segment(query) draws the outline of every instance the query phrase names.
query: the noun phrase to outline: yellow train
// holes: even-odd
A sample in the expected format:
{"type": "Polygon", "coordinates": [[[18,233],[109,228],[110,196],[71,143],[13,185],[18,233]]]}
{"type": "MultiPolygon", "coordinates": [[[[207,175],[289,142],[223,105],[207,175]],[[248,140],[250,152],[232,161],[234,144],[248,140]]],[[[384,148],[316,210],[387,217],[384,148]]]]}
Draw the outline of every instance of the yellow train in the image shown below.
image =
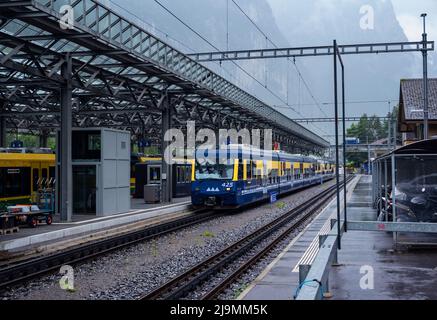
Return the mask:
{"type": "MultiPolygon", "coordinates": [[[[134,198],[144,198],[144,185],[149,184],[161,184],[162,158],[160,157],[148,157],[140,155],[131,155],[131,193],[134,198]]],[[[172,189],[173,197],[177,198],[182,197],[188,197],[191,192],[191,184],[194,171],[194,160],[179,159],[175,159],[175,164],[172,165],[172,189]]]]}
{"type": "Polygon", "coordinates": [[[236,208],[267,199],[274,199],[279,195],[284,194],[310,186],[323,183],[334,178],[335,165],[332,161],[299,155],[294,155],[275,151],[269,152],[256,149],[249,146],[233,145],[224,150],[211,150],[205,151],[201,149],[196,152],[196,156],[195,171],[192,184],[192,204],[196,207],[207,207],[221,209],[236,208]],[[228,161],[217,162],[210,159],[224,159],[228,161]],[[203,157],[206,153],[209,157],[203,157]]]}
{"type": "Polygon", "coordinates": [[[35,194],[42,188],[48,188],[53,187],[55,180],[55,154],[51,153],[47,150],[43,150],[7,149],[1,149],[0,154],[0,202],[4,205],[8,203],[29,203],[35,194]]]}

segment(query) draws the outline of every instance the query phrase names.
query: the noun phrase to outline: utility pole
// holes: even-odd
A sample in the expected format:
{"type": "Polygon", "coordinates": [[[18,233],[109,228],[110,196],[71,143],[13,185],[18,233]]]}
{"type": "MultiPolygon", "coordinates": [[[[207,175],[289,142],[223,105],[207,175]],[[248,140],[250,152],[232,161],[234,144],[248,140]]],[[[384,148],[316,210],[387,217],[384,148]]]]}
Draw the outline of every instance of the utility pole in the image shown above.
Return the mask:
{"type": "Polygon", "coordinates": [[[424,111],[424,135],[423,135],[425,140],[429,139],[429,127],[428,120],[429,116],[428,105],[428,68],[427,55],[428,57],[427,50],[427,44],[426,21],[426,17],[427,15],[428,14],[424,13],[420,15],[423,19],[423,32],[422,36],[423,44],[423,48],[422,52],[423,58],[423,77],[424,111]]]}
{"type": "Polygon", "coordinates": [[[389,107],[388,120],[388,143],[387,143],[389,148],[391,148],[392,144],[392,129],[391,131],[392,121],[391,104],[390,100],[388,103],[389,107]]]}
{"type": "Polygon", "coordinates": [[[370,175],[370,166],[371,160],[370,145],[369,135],[367,135],[367,141],[368,157],[368,161],[367,174],[370,175]]]}

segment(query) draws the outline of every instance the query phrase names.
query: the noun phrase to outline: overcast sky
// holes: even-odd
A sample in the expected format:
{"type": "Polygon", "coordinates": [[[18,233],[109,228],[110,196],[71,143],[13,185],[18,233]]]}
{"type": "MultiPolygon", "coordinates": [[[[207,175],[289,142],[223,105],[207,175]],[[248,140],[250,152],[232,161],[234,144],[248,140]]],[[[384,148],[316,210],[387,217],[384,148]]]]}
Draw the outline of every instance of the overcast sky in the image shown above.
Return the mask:
{"type": "Polygon", "coordinates": [[[420,14],[424,12],[428,13],[427,24],[429,39],[433,40],[437,39],[437,0],[391,0],[395,9],[397,17],[406,34],[410,41],[416,41],[421,39],[422,29],[423,29],[420,17],[420,14]]]}

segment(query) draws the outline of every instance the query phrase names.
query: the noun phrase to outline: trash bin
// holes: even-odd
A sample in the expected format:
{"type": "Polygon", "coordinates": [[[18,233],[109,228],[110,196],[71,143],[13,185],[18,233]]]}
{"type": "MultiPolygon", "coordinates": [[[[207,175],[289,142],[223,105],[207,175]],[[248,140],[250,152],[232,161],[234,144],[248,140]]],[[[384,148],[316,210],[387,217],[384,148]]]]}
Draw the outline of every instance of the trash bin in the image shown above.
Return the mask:
{"type": "Polygon", "coordinates": [[[151,185],[145,185],[144,188],[144,199],[145,203],[160,203],[161,201],[161,185],[155,184],[151,185]]]}

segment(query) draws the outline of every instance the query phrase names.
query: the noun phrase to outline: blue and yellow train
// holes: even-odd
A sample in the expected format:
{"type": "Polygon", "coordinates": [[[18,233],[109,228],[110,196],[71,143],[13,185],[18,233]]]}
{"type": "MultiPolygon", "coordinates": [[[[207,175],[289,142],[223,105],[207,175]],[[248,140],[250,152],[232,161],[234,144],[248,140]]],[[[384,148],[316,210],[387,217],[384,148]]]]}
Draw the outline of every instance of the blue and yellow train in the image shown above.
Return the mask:
{"type": "Polygon", "coordinates": [[[222,150],[212,150],[204,151],[198,149],[195,163],[192,180],[192,203],[194,207],[208,207],[216,209],[235,209],[256,202],[268,199],[272,196],[277,196],[313,185],[321,184],[335,177],[335,165],[332,161],[298,155],[293,155],[282,152],[265,152],[248,147],[238,146],[230,146],[227,151],[227,162],[216,160],[223,156],[222,150]],[[210,163],[208,159],[217,159],[210,163]]]}

